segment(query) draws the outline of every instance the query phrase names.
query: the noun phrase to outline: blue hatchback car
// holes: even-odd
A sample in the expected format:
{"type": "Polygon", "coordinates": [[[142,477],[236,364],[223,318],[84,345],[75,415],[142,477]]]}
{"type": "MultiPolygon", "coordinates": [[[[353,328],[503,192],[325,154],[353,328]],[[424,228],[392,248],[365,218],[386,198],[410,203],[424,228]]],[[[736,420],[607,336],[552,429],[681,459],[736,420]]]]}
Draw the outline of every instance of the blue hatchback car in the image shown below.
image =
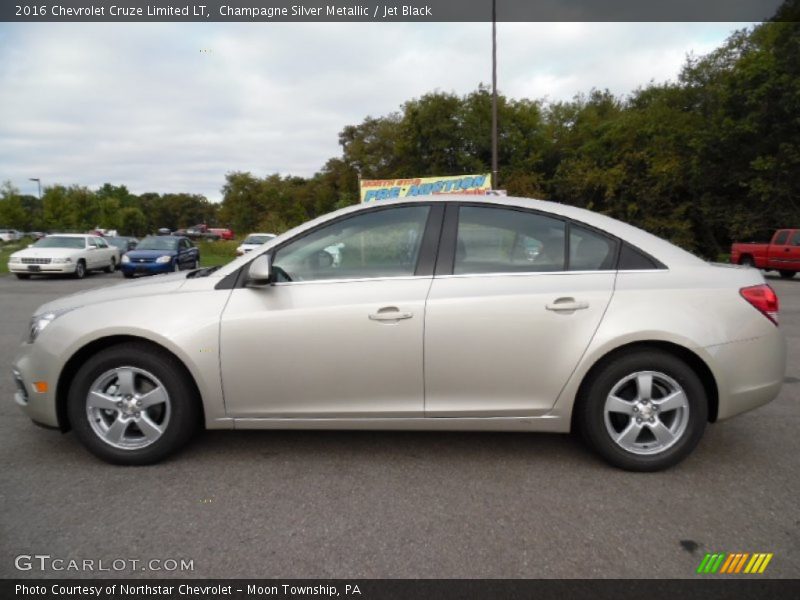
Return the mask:
{"type": "Polygon", "coordinates": [[[121,260],[120,268],[126,278],[130,278],[136,275],[148,275],[197,268],[200,260],[199,251],[188,238],[179,236],[148,236],[138,243],[135,249],[126,253],[121,260]]]}

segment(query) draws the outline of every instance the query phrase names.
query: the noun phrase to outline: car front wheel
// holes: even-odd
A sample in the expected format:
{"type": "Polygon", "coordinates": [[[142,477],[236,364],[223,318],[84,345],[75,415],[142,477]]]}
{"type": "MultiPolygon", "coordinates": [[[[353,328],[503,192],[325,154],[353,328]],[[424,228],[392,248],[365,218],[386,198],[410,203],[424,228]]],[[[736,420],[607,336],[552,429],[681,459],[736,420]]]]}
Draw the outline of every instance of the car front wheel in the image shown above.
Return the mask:
{"type": "Polygon", "coordinates": [[[110,261],[110,262],[109,266],[105,269],[107,273],[111,273],[115,272],[116,268],[116,260],[113,256],[110,261]]]}
{"type": "Polygon", "coordinates": [[[795,271],[784,270],[780,270],[779,273],[780,277],[784,279],[790,279],[794,277],[795,275],[795,271]]]}
{"type": "Polygon", "coordinates": [[[604,365],[587,381],[577,407],[577,424],[589,445],[612,465],[631,471],[658,471],[677,464],[695,448],[703,434],[708,414],[707,398],[703,384],[692,368],[672,354],[653,349],[634,351],[619,355],[604,365]]]}
{"type": "Polygon", "coordinates": [[[74,273],[75,278],[79,279],[83,279],[86,274],[86,264],[82,259],[77,262],[76,267],[74,273]]]}
{"type": "Polygon", "coordinates": [[[98,353],[85,362],[76,375],[69,390],[68,407],[70,422],[77,436],[90,452],[110,463],[128,465],[142,465],[155,463],[173,453],[188,442],[198,425],[198,406],[195,392],[179,362],[167,353],[145,344],[130,343],[113,346],[98,353]]]}

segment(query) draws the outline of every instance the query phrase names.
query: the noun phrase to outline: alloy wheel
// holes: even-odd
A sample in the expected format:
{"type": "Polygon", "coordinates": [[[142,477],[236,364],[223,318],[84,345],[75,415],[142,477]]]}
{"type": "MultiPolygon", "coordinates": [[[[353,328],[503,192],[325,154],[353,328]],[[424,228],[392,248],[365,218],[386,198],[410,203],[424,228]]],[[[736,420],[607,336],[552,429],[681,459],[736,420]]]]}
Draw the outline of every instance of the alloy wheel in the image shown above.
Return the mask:
{"type": "Polygon", "coordinates": [[[171,411],[170,397],[165,387],[152,373],[136,367],[122,366],[108,371],[99,376],[90,387],[86,400],[86,414],[92,429],[97,436],[106,443],[115,448],[127,450],[137,450],[148,446],[157,441],[165,432],[169,422],[171,411]]]}
{"type": "Polygon", "coordinates": [[[649,455],[663,452],[677,443],[686,432],[689,421],[689,403],[685,392],[677,381],[663,373],[655,371],[640,371],[628,375],[615,384],[606,398],[604,409],[604,418],[607,433],[617,446],[628,452],[639,455],[649,455]]]}

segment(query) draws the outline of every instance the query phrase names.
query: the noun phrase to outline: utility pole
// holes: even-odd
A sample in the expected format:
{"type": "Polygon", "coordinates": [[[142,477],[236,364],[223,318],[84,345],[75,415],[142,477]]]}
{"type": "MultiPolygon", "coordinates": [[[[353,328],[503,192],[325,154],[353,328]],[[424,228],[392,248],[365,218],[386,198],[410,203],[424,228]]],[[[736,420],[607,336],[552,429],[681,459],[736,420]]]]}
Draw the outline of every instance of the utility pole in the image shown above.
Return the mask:
{"type": "Polygon", "coordinates": [[[496,0],[492,0],[492,138],[491,142],[492,148],[492,189],[498,189],[498,143],[497,130],[498,126],[497,113],[497,57],[496,34],[496,0]]]}

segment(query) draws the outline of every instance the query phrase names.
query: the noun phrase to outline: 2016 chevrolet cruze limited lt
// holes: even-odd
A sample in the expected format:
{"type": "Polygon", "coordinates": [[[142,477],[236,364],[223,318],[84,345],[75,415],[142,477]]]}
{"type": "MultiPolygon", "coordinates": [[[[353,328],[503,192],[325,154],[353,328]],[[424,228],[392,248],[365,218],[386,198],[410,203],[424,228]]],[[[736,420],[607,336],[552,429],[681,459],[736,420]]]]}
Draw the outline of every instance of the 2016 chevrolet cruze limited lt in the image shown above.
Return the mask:
{"type": "Polygon", "coordinates": [[[666,468],[684,458],[698,443],[707,425],[768,403],[778,394],[784,377],[785,343],[777,324],[778,299],[756,269],[710,264],[637,228],[582,209],[536,200],[440,196],[349,207],[305,224],[218,269],[200,269],[68,296],[38,308],[14,366],[17,404],[37,423],[74,431],[89,450],[107,461],[125,464],[153,463],[178,450],[199,426],[216,429],[389,429],[581,432],[592,448],[616,467],[642,471],[666,468]]]}

